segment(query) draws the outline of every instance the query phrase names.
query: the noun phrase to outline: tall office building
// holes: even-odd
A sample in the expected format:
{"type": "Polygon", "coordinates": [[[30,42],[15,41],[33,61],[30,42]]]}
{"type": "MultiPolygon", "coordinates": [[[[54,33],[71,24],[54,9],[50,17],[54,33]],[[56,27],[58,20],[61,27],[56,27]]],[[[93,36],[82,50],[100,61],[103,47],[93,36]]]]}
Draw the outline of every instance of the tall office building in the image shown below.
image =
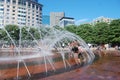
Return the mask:
{"type": "Polygon", "coordinates": [[[0,0],[0,28],[4,27],[6,25],[10,24],[14,24],[20,26],[33,26],[33,27],[37,26],[41,26],[42,24],[42,7],[43,5],[39,3],[38,4],[38,0],[0,0]]]}
{"type": "Polygon", "coordinates": [[[51,27],[55,26],[59,26],[59,22],[61,18],[65,16],[65,13],[63,12],[51,12],[50,15],[50,26],[53,26],[51,27]]]}

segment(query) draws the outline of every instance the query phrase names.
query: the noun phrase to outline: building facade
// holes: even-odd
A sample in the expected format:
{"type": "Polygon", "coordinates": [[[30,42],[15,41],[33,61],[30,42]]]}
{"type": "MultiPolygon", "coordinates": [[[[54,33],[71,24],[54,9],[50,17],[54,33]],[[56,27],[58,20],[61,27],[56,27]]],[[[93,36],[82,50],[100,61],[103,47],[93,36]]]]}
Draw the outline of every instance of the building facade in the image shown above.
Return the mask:
{"type": "Polygon", "coordinates": [[[59,23],[60,27],[64,27],[70,25],[75,25],[75,23],[74,18],[68,17],[63,17],[61,18],[59,23]]]}
{"type": "Polygon", "coordinates": [[[39,1],[37,0],[31,0],[37,2],[39,1]]]}
{"type": "Polygon", "coordinates": [[[61,18],[65,16],[65,13],[63,12],[51,12],[50,15],[50,25],[51,27],[55,26],[59,26],[59,22],[61,18]]]}
{"type": "Polygon", "coordinates": [[[99,23],[100,22],[104,22],[109,23],[114,19],[104,17],[102,16],[99,17],[93,20],[93,24],[99,23]]]}
{"type": "Polygon", "coordinates": [[[5,25],[14,24],[20,26],[32,26],[30,27],[34,26],[33,27],[37,26],[37,27],[42,25],[42,9],[43,5],[39,3],[38,4],[38,0],[0,0],[0,28],[4,27],[5,25]]]}

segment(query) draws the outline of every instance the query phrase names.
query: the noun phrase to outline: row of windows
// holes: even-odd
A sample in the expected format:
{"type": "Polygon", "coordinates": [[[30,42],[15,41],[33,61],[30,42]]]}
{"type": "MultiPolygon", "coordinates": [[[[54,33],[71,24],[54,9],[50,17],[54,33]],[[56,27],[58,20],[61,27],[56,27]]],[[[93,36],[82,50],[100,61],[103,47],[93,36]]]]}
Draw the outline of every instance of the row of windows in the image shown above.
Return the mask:
{"type": "Polygon", "coordinates": [[[17,11],[20,13],[26,14],[26,12],[24,11],[17,11]]]}
{"type": "MultiPolygon", "coordinates": [[[[22,22],[18,22],[18,25],[26,25],[26,23],[22,22]]],[[[36,25],[37,25],[41,24],[39,21],[36,25]]],[[[9,23],[10,25],[9,21],[6,21],[8,25],[9,23]]],[[[0,26],[3,26],[3,24],[0,24],[0,26]]],[[[32,24],[32,26],[36,26],[34,25],[36,24],[32,24]]],[[[12,23],[15,23],[13,20],[12,23]]],[[[30,25],[30,23],[27,24],[30,25]]]]}
{"type": "MultiPolygon", "coordinates": [[[[38,10],[42,10],[42,8],[39,8],[39,6],[35,4],[33,4],[29,2],[28,1],[28,5],[29,9],[31,7],[34,9],[36,5],[36,9],[38,10]]],[[[21,5],[26,6],[26,0],[18,0],[18,5],[21,5]]],[[[15,4],[16,4],[16,0],[12,0],[12,3],[15,4]]],[[[10,0],[6,0],[7,3],[10,3],[10,0]]],[[[0,2],[4,2],[4,0],[0,0],[0,2]]]]}
{"type": "Polygon", "coordinates": [[[20,22],[17,23],[21,25],[26,25],[26,23],[20,22]]]}
{"type": "Polygon", "coordinates": [[[27,16],[19,14],[18,13],[18,17],[24,17],[25,18],[27,16]]]}
{"type": "Polygon", "coordinates": [[[4,2],[4,0],[0,0],[0,2],[4,2]]]}
{"type": "Polygon", "coordinates": [[[26,10],[26,8],[21,7],[17,7],[19,8],[17,9],[26,10]]]}
{"type": "Polygon", "coordinates": [[[4,8],[0,8],[0,11],[4,11],[4,8]]]}
{"type": "Polygon", "coordinates": [[[26,19],[20,18],[17,19],[21,21],[26,21],[26,19]]]}

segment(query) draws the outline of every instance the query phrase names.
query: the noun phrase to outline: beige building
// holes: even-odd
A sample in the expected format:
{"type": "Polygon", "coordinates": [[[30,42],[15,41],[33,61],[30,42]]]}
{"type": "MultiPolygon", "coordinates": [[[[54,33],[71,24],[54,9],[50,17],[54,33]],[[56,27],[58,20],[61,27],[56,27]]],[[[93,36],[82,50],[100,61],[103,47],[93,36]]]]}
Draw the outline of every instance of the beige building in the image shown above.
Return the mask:
{"type": "Polygon", "coordinates": [[[59,26],[60,19],[65,16],[65,13],[63,12],[51,12],[50,15],[50,25],[51,27],[55,26],[59,26]]]}
{"type": "Polygon", "coordinates": [[[99,17],[93,20],[93,23],[96,24],[96,23],[103,22],[109,23],[114,19],[104,17],[102,16],[99,17]]]}
{"type": "Polygon", "coordinates": [[[39,3],[38,4],[38,0],[0,0],[0,28],[4,27],[6,25],[10,24],[14,24],[20,26],[29,26],[34,27],[38,26],[37,27],[42,25],[42,7],[43,5],[39,3]]]}

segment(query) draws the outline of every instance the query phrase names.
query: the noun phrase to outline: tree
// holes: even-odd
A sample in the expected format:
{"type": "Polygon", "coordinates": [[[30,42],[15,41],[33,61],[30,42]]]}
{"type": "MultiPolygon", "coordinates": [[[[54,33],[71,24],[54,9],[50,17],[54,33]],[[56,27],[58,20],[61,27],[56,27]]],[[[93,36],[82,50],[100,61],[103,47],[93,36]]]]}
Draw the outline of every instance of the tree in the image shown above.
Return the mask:
{"type": "Polygon", "coordinates": [[[10,37],[14,40],[19,40],[19,27],[16,25],[7,25],[6,24],[5,29],[8,33],[7,36],[9,38],[5,38],[8,39],[9,42],[10,38],[10,37]],[[10,36],[9,37],[9,35],[10,35],[10,36]]]}
{"type": "Polygon", "coordinates": [[[110,25],[108,32],[109,30],[109,37],[108,35],[109,43],[112,43],[114,45],[119,45],[120,43],[120,19],[115,19],[117,20],[113,20],[110,24],[109,27],[110,25]]]}
{"type": "Polygon", "coordinates": [[[0,36],[1,40],[6,40],[7,36],[6,32],[2,29],[0,29],[0,36]]]}
{"type": "Polygon", "coordinates": [[[79,26],[78,26],[76,31],[77,33],[76,34],[78,35],[88,43],[93,43],[94,42],[93,39],[93,26],[89,24],[83,24],[79,26]]]}
{"type": "Polygon", "coordinates": [[[67,30],[68,31],[76,34],[77,32],[77,26],[73,25],[68,25],[70,26],[65,26],[65,30],[67,30]]]}
{"type": "Polygon", "coordinates": [[[94,29],[95,34],[94,32],[95,35],[94,38],[95,36],[94,40],[95,38],[95,43],[100,44],[104,44],[109,42],[108,39],[108,35],[109,27],[108,23],[102,22],[95,24],[94,29]]]}

